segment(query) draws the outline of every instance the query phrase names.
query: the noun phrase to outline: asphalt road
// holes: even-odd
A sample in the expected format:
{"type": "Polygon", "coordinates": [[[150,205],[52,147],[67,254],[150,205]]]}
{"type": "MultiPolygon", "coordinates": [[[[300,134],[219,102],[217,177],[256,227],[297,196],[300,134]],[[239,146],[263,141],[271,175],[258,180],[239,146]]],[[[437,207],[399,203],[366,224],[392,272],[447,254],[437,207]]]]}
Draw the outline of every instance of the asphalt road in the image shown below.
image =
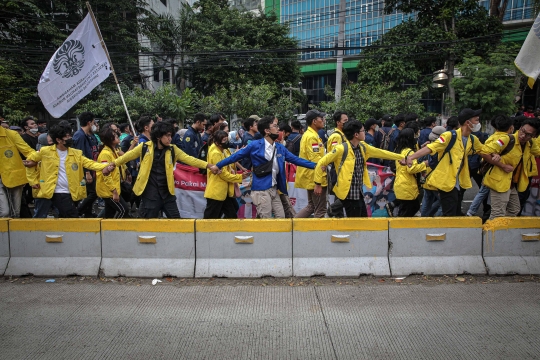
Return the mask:
{"type": "Polygon", "coordinates": [[[0,281],[0,358],[5,359],[309,359],[536,359],[540,356],[540,285],[537,281],[515,282],[465,281],[454,283],[398,284],[394,283],[342,285],[336,283],[317,286],[265,285],[259,281],[256,287],[223,280],[219,286],[187,285],[180,280],[153,286],[147,281],[133,283],[72,281],[45,283],[43,279],[27,282],[21,277],[17,282],[0,281]]]}

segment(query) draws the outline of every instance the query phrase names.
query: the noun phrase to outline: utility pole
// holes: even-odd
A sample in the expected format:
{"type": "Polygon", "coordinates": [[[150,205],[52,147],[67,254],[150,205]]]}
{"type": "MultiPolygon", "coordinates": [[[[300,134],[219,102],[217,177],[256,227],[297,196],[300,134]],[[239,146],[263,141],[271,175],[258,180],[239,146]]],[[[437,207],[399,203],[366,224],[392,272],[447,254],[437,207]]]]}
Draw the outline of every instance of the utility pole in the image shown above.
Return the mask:
{"type": "Polygon", "coordinates": [[[335,99],[337,101],[339,101],[341,97],[342,83],[341,85],[342,80],[343,58],[343,51],[345,35],[345,26],[346,4],[346,0],[340,0],[339,15],[338,45],[337,57],[336,76],[335,99]]]}

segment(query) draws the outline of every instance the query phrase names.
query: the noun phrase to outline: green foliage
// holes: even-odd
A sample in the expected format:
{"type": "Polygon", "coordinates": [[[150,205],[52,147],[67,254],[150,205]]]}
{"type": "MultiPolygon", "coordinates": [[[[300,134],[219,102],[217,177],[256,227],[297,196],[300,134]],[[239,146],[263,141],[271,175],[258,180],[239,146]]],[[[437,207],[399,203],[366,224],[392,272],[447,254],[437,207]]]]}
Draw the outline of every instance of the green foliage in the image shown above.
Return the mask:
{"type": "Polygon", "coordinates": [[[463,77],[453,78],[453,84],[456,91],[458,108],[464,108],[483,109],[482,117],[488,119],[497,114],[510,114],[515,112],[515,106],[514,100],[518,90],[521,76],[513,62],[519,51],[519,47],[514,46],[500,47],[491,52],[486,59],[479,56],[473,55],[466,57],[461,64],[456,65],[463,77]]]}
{"type": "MultiPolygon", "coordinates": [[[[422,118],[424,114],[424,108],[420,101],[422,97],[421,91],[415,88],[411,88],[401,91],[393,90],[392,84],[380,84],[372,86],[363,86],[359,84],[351,84],[343,91],[340,101],[321,102],[320,109],[331,115],[337,110],[345,111],[352,117],[364,122],[369,118],[379,118],[386,114],[396,114],[402,112],[407,113],[411,112],[416,113],[422,118]]],[[[332,96],[331,92],[327,90],[327,95],[332,96]]]]}

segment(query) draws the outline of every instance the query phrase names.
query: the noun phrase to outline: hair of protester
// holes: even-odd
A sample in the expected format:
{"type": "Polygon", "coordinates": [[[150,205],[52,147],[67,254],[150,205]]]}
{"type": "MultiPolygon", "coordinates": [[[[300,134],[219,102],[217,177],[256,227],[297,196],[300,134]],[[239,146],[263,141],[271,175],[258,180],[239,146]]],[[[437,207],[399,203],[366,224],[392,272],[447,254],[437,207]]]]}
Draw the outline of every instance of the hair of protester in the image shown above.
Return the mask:
{"type": "Polygon", "coordinates": [[[427,116],[423,121],[423,126],[426,127],[431,127],[437,121],[436,117],[431,116],[427,116]]]}
{"type": "Polygon", "coordinates": [[[394,121],[393,121],[397,128],[398,127],[399,127],[401,123],[406,122],[405,117],[405,116],[402,112],[394,117],[394,121]]]}
{"type": "Polygon", "coordinates": [[[31,121],[29,120],[35,121],[33,116],[26,116],[20,123],[20,127],[25,131],[26,131],[25,127],[28,126],[28,121],[31,121]]]}
{"type": "Polygon", "coordinates": [[[291,126],[287,125],[289,124],[284,123],[280,125],[279,130],[282,131],[289,133],[293,132],[292,131],[291,126]]]}
{"type": "Polygon", "coordinates": [[[458,126],[459,125],[458,118],[457,116],[453,116],[448,119],[446,124],[448,129],[449,126],[451,130],[456,129],[458,126]]]}
{"type": "Polygon", "coordinates": [[[243,125],[243,126],[246,131],[249,131],[250,127],[254,126],[254,124],[258,121],[252,118],[248,118],[244,120],[243,125]]]}
{"type": "Polygon", "coordinates": [[[156,122],[152,127],[150,135],[151,135],[151,139],[154,144],[157,144],[158,140],[169,133],[172,135],[174,131],[174,129],[172,125],[168,123],[162,121],[160,122],[156,122]]]}
{"type": "Polygon", "coordinates": [[[539,119],[531,118],[526,118],[522,123],[522,125],[520,126],[528,125],[534,128],[536,133],[534,137],[536,137],[539,135],[540,127],[540,121],[539,119]]]}
{"type": "Polygon", "coordinates": [[[207,118],[206,114],[202,113],[196,113],[193,118],[193,123],[200,122],[204,122],[207,118]]]}
{"type": "Polygon", "coordinates": [[[415,121],[420,117],[415,113],[408,113],[405,117],[405,121],[407,122],[411,121],[415,121]]]}
{"type": "Polygon", "coordinates": [[[345,123],[343,128],[343,132],[348,140],[352,140],[353,139],[355,134],[360,132],[363,127],[363,125],[360,121],[356,120],[350,120],[345,123]]]}
{"type": "Polygon", "coordinates": [[[223,147],[222,145],[222,141],[224,138],[228,138],[228,134],[224,131],[223,130],[219,130],[215,132],[212,137],[212,142],[221,148],[223,147]]]}
{"type": "Polygon", "coordinates": [[[406,123],[405,128],[408,128],[413,129],[415,134],[419,132],[420,128],[418,122],[411,120],[406,123]]]}
{"type": "Polygon", "coordinates": [[[410,128],[404,128],[399,134],[396,143],[396,147],[394,152],[399,153],[400,153],[405,149],[414,149],[416,144],[416,141],[414,137],[416,133],[414,129],[409,127],[410,128]]]}
{"type": "Polygon", "coordinates": [[[122,133],[124,133],[126,130],[127,128],[129,131],[130,125],[127,123],[123,123],[119,125],[119,128],[122,133]]]}
{"type": "Polygon", "coordinates": [[[298,131],[302,130],[302,122],[301,124],[300,120],[295,120],[291,122],[291,125],[292,129],[298,130],[298,131]]]}
{"type": "Polygon", "coordinates": [[[83,112],[78,116],[80,125],[82,127],[86,126],[89,122],[91,122],[95,119],[95,115],[91,112],[83,112]]]}
{"type": "Polygon", "coordinates": [[[270,125],[274,122],[275,117],[272,115],[268,116],[265,116],[258,121],[258,129],[261,135],[265,136],[266,135],[265,132],[266,129],[270,129],[270,125]]]}
{"type": "Polygon", "coordinates": [[[220,123],[217,123],[210,127],[210,135],[208,139],[208,144],[211,145],[214,141],[215,134],[220,131],[224,131],[226,130],[224,129],[228,127],[228,124],[224,122],[220,123]]]}
{"type": "Polygon", "coordinates": [[[211,115],[208,120],[213,125],[217,123],[221,118],[222,117],[221,114],[217,113],[215,113],[211,115]]]}
{"type": "Polygon", "coordinates": [[[514,118],[510,118],[509,116],[501,114],[497,115],[495,115],[490,122],[493,127],[498,131],[505,132],[509,130],[511,126],[513,126],[515,122],[514,118]]]}
{"type": "Polygon", "coordinates": [[[113,123],[108,123],[103,126],[99,133],[99,136],[102,143],[112,149],[114,148],[113,141],[114,143],[115,138],[117,135],[110,125],[113,123]]]}
{"type": "Polygon", "coordinates": [[[51,138],[54,144],[58,144],[57,139],[62,139],[67,135],[68,135],[72,134],[72,130],[70,125],[63,124],[59,123],[58,125],[54,125],[49,131],[49,135],[51,138]]]}
{"type": "Polygon", "coordinates": [[[174,124],[179,124],[178,120],[174,118],[166,118],[168,119],[164,119],[163,121],[169,123],[174,126],[174,124]]]}
{"type": "Polygon", "coordinates": [[[341,111],[337,111],[333,114],[332,118],[333,116],[334,123],[340,122],[342,115],[349,115],[345,112],[341,111]]]}
{"type": "MultiPolygon", "coordinates": [[[[514,127],[517,129],[521,128],[522,125],[524,121],[528,119],[528,117],[522,115],[514,118],[514,127]]],[[[492,123],[491,125],[495,128],[495,125],[494,127],[492,123]]]]}
{"type": "Polygon", "coordinates": [[[148,116],[142,116],[136,123],[135,125],[136,129],[139,133],[142,133],[146,130],[144,129],[147,125],[148,127],[152,121],[152,118],[148,116]]]}

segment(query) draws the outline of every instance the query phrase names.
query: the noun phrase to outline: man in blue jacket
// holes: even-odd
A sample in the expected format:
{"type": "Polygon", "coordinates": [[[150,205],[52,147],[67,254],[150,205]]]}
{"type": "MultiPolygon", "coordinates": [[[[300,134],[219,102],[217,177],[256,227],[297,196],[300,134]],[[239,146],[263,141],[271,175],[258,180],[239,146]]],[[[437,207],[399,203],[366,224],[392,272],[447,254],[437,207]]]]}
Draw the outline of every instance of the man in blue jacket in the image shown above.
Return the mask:
{"type": "Polygon", "coordinates": [[[279,130],[278,119],[273,116],[265,116],[258,123],[258,129],[260,133],[265,135],[263,139],[251,141],[248,145],[231,156],[219,162],[216,166],[221,169],[223,167],[245,158],[250,158],[254,169],[259,166],[267,163],[273,159],[273,164],[271,173],[262,177],[257,177],[254,173],[252,183],[251,196],[260,218],[271,218],[273,213],[276,218],[285,218],[284,209],[278,191],[287,194],[287,187],[285,167],[285,161],[314,170],[316,163],[299,158],[290,152],[282,145],[274,141],[279,137],[279,130]]]}
{"type": "Polygon", "coordinates": [[[187,154],[193,157],[198,158],[200,150],[203,146],[203,141],[201,135],[205,128],[207,121],[207,116],[202,113],[195,114],[193,119],[193,123],[188,129],[183,137],[181,150],[182,150],[187,154]]]}

